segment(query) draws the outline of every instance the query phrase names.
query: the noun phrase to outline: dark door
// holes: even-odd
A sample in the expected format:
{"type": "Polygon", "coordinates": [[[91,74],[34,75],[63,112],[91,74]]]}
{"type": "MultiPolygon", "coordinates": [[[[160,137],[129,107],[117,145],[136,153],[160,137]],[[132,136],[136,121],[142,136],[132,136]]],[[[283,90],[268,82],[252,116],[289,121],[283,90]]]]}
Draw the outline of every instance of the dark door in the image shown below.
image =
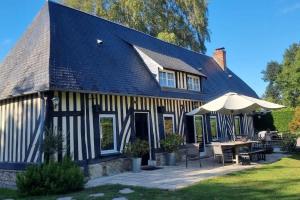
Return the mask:
{"type": "Polygon", "coordinates": [[[193,116],[186,116],[186,142],[189,143],[195,143],[196,141],[195,142],[194,126],[194,121],[193,116]]]}
{"type": "MultiPolygon", "coordinates": [[[[148,125],[148,114],[146,113],[135,113],[135,124],[136,138],[138,138],[145,141],[149,142],[148,139],[148,130],[149,132],[148,125]]],[[[142,157],[142,165],[148,165],[149,155],[149,151],[147,154],[142,157]]]]}

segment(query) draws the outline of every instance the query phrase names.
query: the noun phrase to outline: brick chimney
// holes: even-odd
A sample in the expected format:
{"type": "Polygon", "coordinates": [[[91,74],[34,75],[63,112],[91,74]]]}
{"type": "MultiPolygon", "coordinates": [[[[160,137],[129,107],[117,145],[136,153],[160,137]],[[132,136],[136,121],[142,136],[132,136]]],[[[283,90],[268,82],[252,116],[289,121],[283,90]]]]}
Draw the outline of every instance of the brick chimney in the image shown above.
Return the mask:
{"type": "Polygon", "coordinates": [[[214,60],[215,60],[222,69],[224,72],[226,69],[226,52],[224,47],[220,48],[215,49],[215,51],[213,55],[214,60]]]}

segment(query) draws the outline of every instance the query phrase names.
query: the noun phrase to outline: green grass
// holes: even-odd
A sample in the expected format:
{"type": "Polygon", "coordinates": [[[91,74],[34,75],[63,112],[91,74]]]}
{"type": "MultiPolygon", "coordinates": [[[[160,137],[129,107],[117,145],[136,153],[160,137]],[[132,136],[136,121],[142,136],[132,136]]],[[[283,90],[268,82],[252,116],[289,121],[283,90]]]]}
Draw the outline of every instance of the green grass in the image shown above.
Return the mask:
{"type": "MultiPolygon", "coordinates": [[[[266,165],[260,168],[252,169],[245,171],[235,173],[201,182],[190,187],[175,191],[170,191],[154,189],[147,189],[139,187],[129,187],[135,190],[134,194],[122,195],[130,199],[149,199],[153,200],[160,199],[172,199],[177,200],[182,199],[186,200],[193,199],[231,200],[255,200],[259,199],[268,200],[274,199],[293,200],[300,199],[300,154],[285,158],[275,163],[266,165]]],[[[117,191],[128,186],[114,185],[108,185],[89,189],[75,193],[64,195],[73,197],[76,199],[89,199],[87,195],[94,193],[101,192],[105,193],[105,196],[97,199],[111,199],[120,196],[117,191]]],[[[16,191],[0,189],[0,199],[5,198],[23,199],[18,196],[16,191]]],[[[31,197],[26,199],[56,199],[57,196],[44,196],[42,197],[31,197]]]]}

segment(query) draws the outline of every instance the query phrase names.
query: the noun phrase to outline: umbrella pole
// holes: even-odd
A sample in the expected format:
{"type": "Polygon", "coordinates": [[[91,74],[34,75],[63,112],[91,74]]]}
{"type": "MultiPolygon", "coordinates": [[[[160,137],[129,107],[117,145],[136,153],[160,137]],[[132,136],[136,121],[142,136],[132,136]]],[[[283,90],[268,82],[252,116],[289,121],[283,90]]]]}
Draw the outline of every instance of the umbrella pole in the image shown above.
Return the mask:
{"type": "Polygon", "coordinates": [[[231,114],[229,115],[231,120],[232,130],[232,137],[233,141],[236,141],[235,133],[236,133],[235,127],[234,120],[233,110],[231,110],[231,114]]]}

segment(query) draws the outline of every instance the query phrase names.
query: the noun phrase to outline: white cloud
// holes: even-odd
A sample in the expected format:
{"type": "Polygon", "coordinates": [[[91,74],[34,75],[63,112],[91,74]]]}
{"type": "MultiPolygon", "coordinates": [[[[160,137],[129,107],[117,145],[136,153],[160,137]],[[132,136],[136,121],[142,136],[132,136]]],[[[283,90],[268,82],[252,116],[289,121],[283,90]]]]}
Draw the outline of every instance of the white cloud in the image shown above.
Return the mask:
{"type": "Polygon", "coordinates": [[[280,11],[284,14],[286,14],[292,12],[293,12],[300,9],[300,2],[299,2],[297,3],[296,3],[292,5],[285,7],[280,11]]]}

